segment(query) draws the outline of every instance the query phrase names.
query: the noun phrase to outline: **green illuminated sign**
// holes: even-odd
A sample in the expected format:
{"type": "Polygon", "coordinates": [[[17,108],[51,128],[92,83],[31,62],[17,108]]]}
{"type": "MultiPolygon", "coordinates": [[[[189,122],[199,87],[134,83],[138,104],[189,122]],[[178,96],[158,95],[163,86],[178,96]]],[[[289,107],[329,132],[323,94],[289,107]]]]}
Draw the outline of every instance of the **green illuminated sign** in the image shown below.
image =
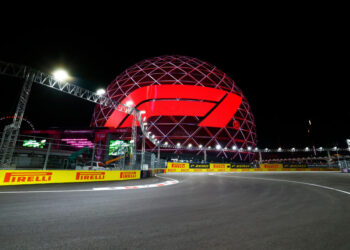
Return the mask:
{"type": "Polygon", "coordinates": [[[46,140],[42,140],[39,142],[38,142],[35,140],[24,140],[23,143],[23,147],[28,147],[39,148],[43,148],[45,146],[46,140]]]}
{"type": "Polygon", "coordinates": [[[131,151],[132,145],[130,142],[119,140],[110,140],[109,149],[109,155],[116,156],[122,155],[125,153],[130,153],[131,151]]]}

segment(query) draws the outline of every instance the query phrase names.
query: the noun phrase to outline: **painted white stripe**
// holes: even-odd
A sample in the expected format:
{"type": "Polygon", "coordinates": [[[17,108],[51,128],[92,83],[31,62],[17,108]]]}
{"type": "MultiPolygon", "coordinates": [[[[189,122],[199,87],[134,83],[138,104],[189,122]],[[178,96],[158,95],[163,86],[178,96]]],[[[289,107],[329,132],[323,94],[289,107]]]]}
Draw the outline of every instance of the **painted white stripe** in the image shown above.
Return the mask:
{"type": "Polygon", "coordinates": [[[34,191],[36,190],[30,191],[8,191],[0,192],[0,194],[9,194],[30,193],[54,193],[75,192],[88,192],[101,191],[122,190],[127,190],[142,189],[149,188],[162,187],[177,184],[179,183],[179,181],[175,179],[164,177],[156,176],[159,178],[168,179],[168,181],[163,182],[159,183],[144,185],[121,186],[115,187],[102,187],[89,189],[73,190],[40,190],[34,191]]]}
{"type": "MultiPolygon", "coordinates": [[[[261,178],[257,177],[252,177],[234,176],[229,176],[225,175],[215,174],[217,176],[232,178],[238,178],[249,179],[253,179],[269,181],[286,182],[290,183],[301,184],[306,185],[313,186],[321,188],[335,191],[343,193],[350,195],[350,192],[339,189],[334,188],[317,184],[305,182],[296,181],[280,179],[261,178]]],[[[232,174],[234,174],[233,172],[232,174]]]]}

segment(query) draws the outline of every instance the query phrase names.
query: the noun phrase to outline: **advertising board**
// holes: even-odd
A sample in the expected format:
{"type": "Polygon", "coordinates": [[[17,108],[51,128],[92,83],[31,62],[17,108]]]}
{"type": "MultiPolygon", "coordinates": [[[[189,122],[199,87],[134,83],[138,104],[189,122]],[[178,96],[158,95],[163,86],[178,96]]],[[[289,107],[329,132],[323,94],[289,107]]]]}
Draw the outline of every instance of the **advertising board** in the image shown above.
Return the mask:
{"type": "Polygon", "coordinates": [[[50,171],[34,170],[0,170],[0,186],[5,185],[15,185],[38,184],[63,183],[84,182],[111,181],[127,180],[136,179],[140,179],[140,170],[110,171],[87,171],[65,170],[54,170],[50,171]]]}

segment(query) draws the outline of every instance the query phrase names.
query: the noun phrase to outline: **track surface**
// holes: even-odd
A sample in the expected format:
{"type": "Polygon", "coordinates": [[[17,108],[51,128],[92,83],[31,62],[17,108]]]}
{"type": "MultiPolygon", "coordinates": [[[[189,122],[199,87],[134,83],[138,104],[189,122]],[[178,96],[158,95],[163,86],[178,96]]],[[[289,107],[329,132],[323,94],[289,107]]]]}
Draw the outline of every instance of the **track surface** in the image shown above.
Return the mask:
{"type": "Polygon", "coordinates": [[[138,182],[114,182],[78,185],[69,184],[22,187],[4,187],[0,188],[0,249],[350,249],[349,233],[350,229],[350,194],[301,183],[311,183],[350,192],[350,175],[338,173],[328,173],[286,172],[282,173],[270,172],[266,173],[191,174],[175,174],[159,175],[179,180],[180,184],[156,188],[132,190],[72,192],[73,190],[90,189],[94,187],[105,187],[163,182],[160,178],[145,179],[138,182]],[[42,193],[1,193],[8,190],[12,191],[29,190],[66,190],[66,192],[42,193]]]}

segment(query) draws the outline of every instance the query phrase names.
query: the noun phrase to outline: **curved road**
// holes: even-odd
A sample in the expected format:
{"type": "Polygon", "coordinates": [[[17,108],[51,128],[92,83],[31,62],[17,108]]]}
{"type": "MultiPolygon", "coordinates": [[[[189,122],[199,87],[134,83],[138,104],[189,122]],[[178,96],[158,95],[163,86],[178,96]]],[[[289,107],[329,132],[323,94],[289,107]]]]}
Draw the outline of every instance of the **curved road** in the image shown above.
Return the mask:
{"type": "Polygon", "coordinates": [[[169,174],[139,181],[76,184],[38,185],[23,187],[0,187],[0,249],[350,249],[350,175],[338,173],[310,172],[265,172],[263,173],[189,174],[169,174]],[[148,185],[166,181],[163,177],[175,179],[180,182],[174,185],[130,190],[109,190],[93,191],[93,188],[111,188],[128,185],[148,185]]]}

